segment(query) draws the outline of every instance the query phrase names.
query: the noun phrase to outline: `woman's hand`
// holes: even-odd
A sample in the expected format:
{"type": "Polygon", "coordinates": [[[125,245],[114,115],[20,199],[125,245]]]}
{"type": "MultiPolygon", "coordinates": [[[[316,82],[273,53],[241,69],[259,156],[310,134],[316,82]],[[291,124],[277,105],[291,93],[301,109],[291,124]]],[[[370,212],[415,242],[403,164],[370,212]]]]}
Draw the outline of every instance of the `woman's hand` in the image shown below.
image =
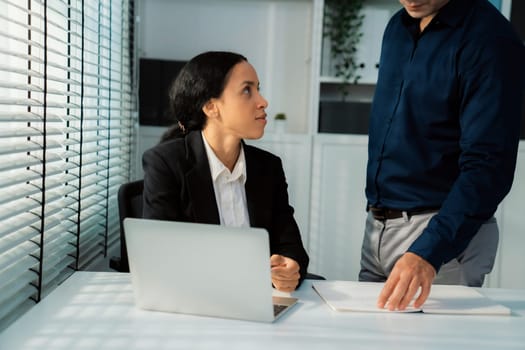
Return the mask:
{"type": "Polygon", "coordinates": [[[273,254],[270,259],[271,266],[271,270],[272,282],[276,289],[286,292],[293,292],[298,285],[300,276],[300,267],[298,263],[293,259],[276,254],[273,254]]]}

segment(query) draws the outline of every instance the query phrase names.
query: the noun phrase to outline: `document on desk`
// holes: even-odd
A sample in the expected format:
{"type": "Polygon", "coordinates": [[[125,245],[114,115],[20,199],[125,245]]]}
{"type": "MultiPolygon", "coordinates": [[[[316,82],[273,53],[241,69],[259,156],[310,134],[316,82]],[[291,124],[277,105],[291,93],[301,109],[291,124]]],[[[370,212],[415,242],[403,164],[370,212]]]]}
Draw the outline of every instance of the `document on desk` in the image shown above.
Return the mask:
{"type": "Polygon", "coordinates": [[[386,309],[379,309],[376,304],[379,295],[385,283],[345,281],[317,281],[312,284],[313,288],[328,305],[335,311],[374,312],[420,312],[436,314],[490,315],[511,315],[510,309],[489,299],[473,288],[464,286],[452,285],[433,285],[429,297],[422,307],[417,309],[411,306],[402,311],[390,311],[386,309]]]}

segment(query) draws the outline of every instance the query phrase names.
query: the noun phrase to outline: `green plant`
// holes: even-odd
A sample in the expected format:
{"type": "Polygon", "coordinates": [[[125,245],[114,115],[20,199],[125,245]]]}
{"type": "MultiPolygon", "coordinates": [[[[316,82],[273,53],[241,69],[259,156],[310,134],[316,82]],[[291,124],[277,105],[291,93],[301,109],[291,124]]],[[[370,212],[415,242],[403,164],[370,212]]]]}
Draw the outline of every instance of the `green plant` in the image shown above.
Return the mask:
{"type": "Polygon", "coordinates": [[[356,70],[363,64],[356,61],[356,57],[357,47],[363,34],[361,28],[363,22],[364,16],[361,11],[363,6],[364,0],[326,0],[324,10],[324,28],[323,35],[330,39],[330,47],[335,76],[342,78],[343,82],[341,86],[344,101],[351,83],[357,83],[361,77],[356,70]]]}
{"type": "Polygon", "coordinates": [[[286,120],[286,114],[284,113],[277,113],[274,118],[276,120],[286,120]]]}

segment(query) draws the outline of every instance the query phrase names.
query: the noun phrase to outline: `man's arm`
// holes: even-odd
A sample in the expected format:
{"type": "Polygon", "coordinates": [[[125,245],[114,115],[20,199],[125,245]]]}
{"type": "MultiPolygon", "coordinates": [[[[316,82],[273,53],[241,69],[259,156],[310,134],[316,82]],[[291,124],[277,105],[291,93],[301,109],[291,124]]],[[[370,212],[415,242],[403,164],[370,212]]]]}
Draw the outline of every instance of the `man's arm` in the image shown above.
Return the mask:
{"type": "Polygon", "coordinates": [[[510,190],[514,174],[519,136],[520,113],[523,94],[523,84],[525,80],[522,63],[525,56],[523,47],[503,38],[499,38],[489,43],[471,42],[464,48],[458,64],[460,76],[460,123],[461,136],[460,141],[461,153],[459,161],[460,172],[440,210],[430,221],[427,227],[395,265],[378,299],[378,306],[402,310],[410,303],[420,287],[421,291],[413,306],[418,307],[425,302],[429,294],[432,281],[442,264],[447,262],[459,255],[467,246],[482,224],[493,215],[501,201],[510,190]]]}
{"type": "Polygon", "coordinates": [[[461,52],[458,63],[459,86],[458,87],[460,140],[459,174],[440,210],[431,220],[421,235],[408,250],[425,259],[438,271],[441,265],[453,259],[463,251],[484,222],[493,216],[499,204],[510,190],[514,175],[519,138],[519,131],[525,74],[523,69],[524,47],[508,38],[493,38],[489,40],[471,41],[461,52]]]}

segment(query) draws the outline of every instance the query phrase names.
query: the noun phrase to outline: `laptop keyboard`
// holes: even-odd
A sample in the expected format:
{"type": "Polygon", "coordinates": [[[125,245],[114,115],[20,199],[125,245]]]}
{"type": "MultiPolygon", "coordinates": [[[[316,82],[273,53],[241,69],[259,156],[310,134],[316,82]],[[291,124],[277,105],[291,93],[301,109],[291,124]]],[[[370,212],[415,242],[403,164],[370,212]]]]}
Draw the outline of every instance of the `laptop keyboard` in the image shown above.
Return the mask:
{"type": "Polygon", "coordinates": [[[287,307],[288,306],[284,305],[273,304],[274,313],[274,317],[275,316],[279,315],[282,311],[286,309],[287,307]]]}

